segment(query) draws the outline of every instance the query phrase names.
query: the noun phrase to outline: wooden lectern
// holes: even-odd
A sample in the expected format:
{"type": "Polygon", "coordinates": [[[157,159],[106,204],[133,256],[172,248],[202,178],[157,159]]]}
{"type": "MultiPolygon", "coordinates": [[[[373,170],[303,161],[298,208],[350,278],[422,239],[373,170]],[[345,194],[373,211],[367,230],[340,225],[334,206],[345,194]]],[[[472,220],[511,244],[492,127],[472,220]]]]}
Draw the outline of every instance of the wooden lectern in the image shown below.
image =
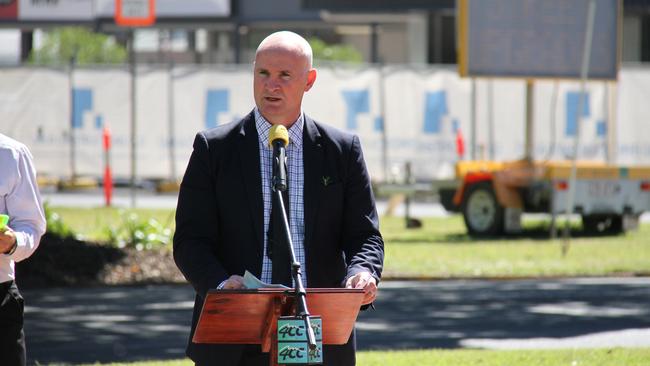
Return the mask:
{"type": "MultiPolygon", "coordinates": [[[[270,365],[277,365],[277,321],[280,316],[293,315],[294,299],[293,290],[270,288],[249,290],[210,290],[206,297],[193,339],[194,343],[242,344],[260,344],[263,352],[270,352],[270,365]]],[[[353,329],[364,296],[362,289],[320,288],[308,288],[306,299],[310,315],[322,317],[322,343],[339,345],[347,342],[353,329]]]]}

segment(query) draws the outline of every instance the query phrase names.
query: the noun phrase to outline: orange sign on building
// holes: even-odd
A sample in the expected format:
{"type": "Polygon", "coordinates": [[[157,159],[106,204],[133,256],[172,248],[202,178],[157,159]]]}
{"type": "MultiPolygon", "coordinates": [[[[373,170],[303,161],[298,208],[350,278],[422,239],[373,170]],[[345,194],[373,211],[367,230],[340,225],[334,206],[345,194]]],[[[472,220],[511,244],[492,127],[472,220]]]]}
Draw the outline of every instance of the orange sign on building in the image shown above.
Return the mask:
{"type": "Polygon", "coordinates": [[[121,26],[142,27],[150,26],[155,23],[155,0],[115,0],[115,23],[121,26]]]}

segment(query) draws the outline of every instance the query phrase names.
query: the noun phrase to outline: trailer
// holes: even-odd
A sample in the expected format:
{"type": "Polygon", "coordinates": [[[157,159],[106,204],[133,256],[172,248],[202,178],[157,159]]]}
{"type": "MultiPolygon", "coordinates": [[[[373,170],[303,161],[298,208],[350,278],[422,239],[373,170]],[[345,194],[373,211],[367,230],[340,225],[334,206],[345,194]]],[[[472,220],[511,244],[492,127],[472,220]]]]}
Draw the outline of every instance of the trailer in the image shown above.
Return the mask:
{"type": "MultiPolygon", "coordinates": [[[[462,213],[468,233],[473,236],[488,236],[521,232],[521,217],[523,213],[546,213],[552,215],[551,229],[554,234],[557,214],[566,213],[570,182],[571,161],[537,161],[519,160],[507,162],[483,161],[461,161],[456,164],[456,181],[450,185],[439,187],[440,203],[449,211],[462,213]]],[[[615,166],[594,162],[578,162],[576,166],[576,184],[572,212],[581,216],[584,230],[598,234],[618,234],[637,227],[641,213],[650,210],[650,167],[631,167],[615,166]]]]}

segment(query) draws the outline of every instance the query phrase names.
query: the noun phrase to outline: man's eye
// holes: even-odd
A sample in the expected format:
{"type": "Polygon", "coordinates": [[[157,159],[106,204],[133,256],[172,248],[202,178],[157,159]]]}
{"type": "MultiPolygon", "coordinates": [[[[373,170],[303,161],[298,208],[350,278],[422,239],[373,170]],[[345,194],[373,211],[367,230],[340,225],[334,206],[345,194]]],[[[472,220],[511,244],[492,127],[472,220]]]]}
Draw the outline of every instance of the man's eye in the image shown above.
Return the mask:
{"type": "Polygon", "coordinates": [[[257,73],[261,76],[267,76],[269,75],[268,71],[262,70],[257,73]]]}
{"type": "Polygon", "coordinates": [[[284,80],[288,80],[292,77],[287,73],[283,73],[279,76],[284,80]]]}

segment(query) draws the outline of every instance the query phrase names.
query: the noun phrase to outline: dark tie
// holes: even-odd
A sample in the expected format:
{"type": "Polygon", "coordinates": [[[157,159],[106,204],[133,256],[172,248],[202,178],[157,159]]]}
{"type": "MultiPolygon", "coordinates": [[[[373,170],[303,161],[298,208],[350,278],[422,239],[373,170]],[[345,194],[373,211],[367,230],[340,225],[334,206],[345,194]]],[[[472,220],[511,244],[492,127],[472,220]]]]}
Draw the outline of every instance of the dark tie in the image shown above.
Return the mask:
{"type": "MultiPolygon", "coordinates": [[[[272,283],[277,284],[282,284],[290,287],[292,285],[290,261],[290,254],[288,246],[288,242],[285,237],[285,231],[281,214],[280,203],[278,202],[277,193],[272,190],[272,204],[268,237],[267,247],[270,249],[269,256],[272,262],[272,283]]],[[[288,187],[282,194],[284,200],[285,210],[288,220],[289,214],[289,204],[288,187]]]]}

